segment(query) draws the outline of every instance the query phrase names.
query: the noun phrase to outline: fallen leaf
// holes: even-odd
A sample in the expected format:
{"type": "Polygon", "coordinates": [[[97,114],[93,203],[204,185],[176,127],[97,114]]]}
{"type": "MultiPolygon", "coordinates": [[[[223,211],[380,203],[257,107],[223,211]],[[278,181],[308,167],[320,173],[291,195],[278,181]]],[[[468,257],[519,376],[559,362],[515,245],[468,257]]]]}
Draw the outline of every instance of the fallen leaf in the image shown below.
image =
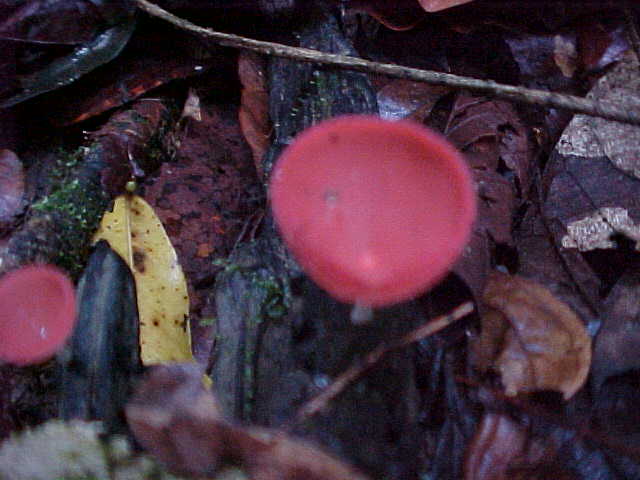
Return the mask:
{"type": "MultiPolygon", "coordinates": [[[[573,281],[584,296],[598,301],[605,296],[636,255],[633,245],[640,243],[640,165],[637,154],[637,147],[640,141],[640,128],[577,114],[565,130],[550,156],[542,178],[543,219],[553,236],[555,245],[573,281]]],[[[631,109],[640,104],[640,97],[637,93],[640,83],[638,61],[628,56],[601,78],[589,94],[591,98],[613,102],[631,109]]]]}
{"type": "Polygon", "coordinates": [[[602,325],[595,338],[593,358],[593,385],[597,390],[609,377],[622,374],[640,368],[640,309],[640,274],[637,270],[637,266],[633,267],[616,282],[603,304],[603,309],[601,315],[602,325]]]}
{"type": "Polygon", "coordinates": [[[516,235],[516,245],[518,253],[518,274],[542,284],[551,291],[554,296],[572,308],[590,329],[599,325],[599,291],[602,284],[593,271],[586,263],[581,255],[572,254],[571,250],[555,248],[553,235],[547,227],[541,214],[538,202],[531,204],[522,221],[516,235]]]}
{"type": "Polygon", "coordinates": [[[188,320],[189,304],[186,281],[175,252],[161,222],[151,207],[141,197],[127,194],[117,197],[114,202],[113,210],[105,214],[94,238],[95,242],[103,238],[125,261],[132,271],[135,277],[140,323],[140,335],[141,357],[143,364],[148,365],[167,362],[192,361],[190,329],[188,320]]]}
{"type": "Polygon", "coordinates": [[[526,428],[512,420],[504,414],[486,413],[478,426],[475,434],[468,446],[464,467],[464,480],[506,480],[510,467],[524,452],[528,439],[526,428]]]}
{"type": "MultiPolygon", "coordinates": [[[[118,24],[110,26],[90,40],[77,46],[69,53],[56,58],[49,63],[28,74],[18,77],[17,86],[0,97],[0,105],[4,108],[12,106],[34,97],[72,83],[81,77],[118,56],[130,38],[135,28],[135,16],[131,15],[118,24]]],[[[20,58],[19,65],[27,70],[29,61],[34,55],[24,54],[24,58],[20,58]]]]}
{"type": "Polygon", "coordinates": [[[574,74],[577,67],[577,42],[575,34],[569,33],[537,33],[519,32],[506,35],[505,40],[518,67],[520,80],[523,84],[533,88],[540,88],[551,89],[555,91],[569,91],[575,84],[574,74]]]}
{"type": "MultiPolygon", "coordinates": [[[[640,178],[640,156],[638,156],[638,146],[640,142],[640,127],[584,115],[576,115],[561,137],[556,147],[558,153],[565,156],[572,155],[588,158],[603,158],[609,161],[617,168],[629,175],[640,178]]],[[[601,78],[587,96],[588,99],[612,103],[629,110],[640,108],[640,68],[638,60],[633,54],[629,53],[609,72],[601,78]]]]}
{"type": "Polygon", "coordinates": [[[578,45],[579,59],[582,69],[587,72],[600,71],[608,66],[612,63],[621,59],[625,51],[629,50],[629,45],[627,35],[627,29],[620,18],[617,25],[610,25],[611,19],[607,21],[597,18],[589,22],[580,22],[578,26],[578,45]]]}
{"type": "Polygon", "coordinates": [[[424,17],[424,13],[420,8],[416,0],[397,0],[393,2],[389,2],[386,0],[355,0],[349,3],[349,7],[355,10],[366,12],[386,27],[392,30],[401,31],[409,30],[416,26],[424,17]]]}
{"type": "Polygon", "coordinates": [[[447,137],[464,155],[472,170],[478,194],[478,219],[475,225],[472,239],[454,270],[467,284],[477,298],[481,297],[491,264],[495,264],[493,256],[496,245],[513,246],[512,229],[512,219],[530,189],[532,151],[528,139],[528,133],[514,108],[507,103],[474,96],[459,95],[455,101],[444,132],[447,137]]]}
{"type": "Polygon", "coordinates": [[[254,52],[242,51],[238,59],[238,75],[242,86],[240,107],[238,113],[239,124],[245,139],[251,148],[254,160],[259,177],[263,177],[262,166],[262,160],[271,143],[270,138],[272,128],[269,116],[269,94],[267,82],[267,64],[264,58],[254,52]]]}
{"type": "Polygon", "coordinates": [[[136,394],[126,409],[127,419],[136,439],[171,470],[182,474],[198,476],[215,476],[221,468],[230,463],[240,466],[253,480],[367,480],[366,476],[316,447],[304,441],[277,430],[238,427],[225,420],[211,391],[205,389],[202,384],[202,372],[196,365],[173,365],[154,368],[139,386],[136,394]]]}
{"type": "Polygon", "coordinates": [[[147,98],[136,101],[127,109],[114,113],[110,120],[90,135],[91,141],[100,144],[100,182],[105,191],[113,197],[119,195],[125,190],[126,184],[133,177],[141,177],[156,169],[161,160],[158,155],[149,155],[149,144],[161,128],[165,125],[168,114],[167,106],[161,100],[147,98]]]}
{"type": "Polygon", "coordinates": [[[3,2],[3,10],[0,19],[0,37],[24,42],[40,44],[58,44],[75,45],[90,41],[103,28],[105,23],[109,24],[128,13],[132,7],[126,2],[118,2],[114,4],[102,3],[95,3],[85,0],[56,1],[44,2],[37,0],[27,0],[20,2],[3,2]]]}
{"type": "Polygon", "coordinates": [[[81,122],[114,108],[141,97],[148,92],[175,80],[188,78],[204,74],[210,70],[213,57],[216,62],[216,70],[210,79],[209,84],[213,89],[216,76],[224,76],[229,70],[230,56],[200,48],[197,41],[173,31],[146,31],[139,29],[134,35],[117,59],[95,72],[91,72],[79,80],[71,87],[62,90],[47,101],[47,108],[56,112],[49,121],[56,125],[64,125],[81,122]]]}
{"type": "Polygon", "coordinates": [[[377,97],[380,116],[385,119],[391,120],[410,119],[419,122],[423,122],[437,102],[440,99],[451,90],[447,87],[430,85],[403,79],[394,79],[389,81],[377,91],[377,97]]]}
{"type": "Polygon", "coordinates": [[[467,3],[474,1],[472,0],[418,0],[420,5],[425,11],[430,12],[435,12],[443,10],[467,3]]]}
{"type": "Polygon", "coordinates": [[[483,330],[478,344],[483,350],[478,353],[479,365],[493,364],[493,368],[500,373],[507,395],[544,390],[553,390],[561,392],[565,400],[571,398],[582,386],[586,380],[591,362],[591,340],[581,321],[571,309],[552,295],[549,290],[537,283],[521,277],[493,272],[486,289],[483,299],[488,311],[483,321],[483,330]],[[500,328],[498,322],[509,326],[500,328]]]}

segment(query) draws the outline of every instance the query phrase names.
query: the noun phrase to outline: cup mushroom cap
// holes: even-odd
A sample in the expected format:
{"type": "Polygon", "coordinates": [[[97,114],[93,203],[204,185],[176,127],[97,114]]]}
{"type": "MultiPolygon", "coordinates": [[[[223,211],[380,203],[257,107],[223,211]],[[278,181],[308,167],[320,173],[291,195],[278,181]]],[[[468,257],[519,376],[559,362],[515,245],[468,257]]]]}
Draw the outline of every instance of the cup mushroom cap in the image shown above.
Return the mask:
{"type": "Polygon", "coordinates": [[[410,299],[437,283],[450,269],[468,240],[476,212],[475,194],[469,170],[460,153],[439,135],[418,124],[406,121],[390,122],[377,117],[353,115],[330,119],[302,132],[278,159],[271,178],[270,194],[275,220],[286,243],[308,275],[319,285],[338,300],[372,306],[382,306],[410,299]]]}
{"type": "Polygon", "coordinates": [[[73,285],[67,276],[56,268],[44,265],[32,265],[10,272],[0,279],[0,360],[17,365],[25,365],[39,363],[49,358],[61,347],[72,332],[75,321],[75,293],[73,285]]]}

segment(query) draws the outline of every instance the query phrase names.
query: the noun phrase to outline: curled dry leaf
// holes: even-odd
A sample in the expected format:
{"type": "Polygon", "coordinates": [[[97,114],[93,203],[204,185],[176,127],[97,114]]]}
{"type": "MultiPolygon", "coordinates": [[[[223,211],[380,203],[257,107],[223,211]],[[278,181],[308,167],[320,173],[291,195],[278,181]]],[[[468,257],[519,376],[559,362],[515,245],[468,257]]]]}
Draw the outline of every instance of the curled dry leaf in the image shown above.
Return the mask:
{"type": "Polygon", "coordinates": [[[266,62],[264,58],[254,52],[242,51],[238,59],[238,74],[242,87],[240,108],[238,113],[239,123],[243,135],[252,150],[254,160],[259,176],[262,177],[262,159],[270,144],[271,125],[269,115],[269,97],[266,70],[266,62]]]}
{"type": "Polygon", "coordinates": [[[499,372],[508,395],[541,390],[553,390],[561,392],[565,400],[571,398],[583,385],[588,375],[591,361],[591,340],[578,316],[565,304],[554,297],[552,293],[540,284],[524,278],[495,272],[490,277],[483,300],[488,311],[483,318],[483,332],[476,346],[477,365],[482,371],[491,364],[499,372]]]}
{"type": "Polygon", "coordinates": [[[528,440],[528,435],[525,428],[512,420],[508,416],[494,413],[487,413],[483,417],[468,447],[464,467],[464,480],[493,480],[504,479],[512,463],[522,455],[528,440]]]}
{"type": "Polygon", "coordinates": [[[214,476],[227,464],[232,463],[239,465],[253,480],[367,480],[366,476],[313,446],[276,430],[237,427],[224,419],[212,393],[203,387],[201,371],[196,365],[176,365],[156,367],[140,385],[136,394],[126,410],[128,422],[137,440],[174,471],[189,475],[204,476],[214,476]]]}

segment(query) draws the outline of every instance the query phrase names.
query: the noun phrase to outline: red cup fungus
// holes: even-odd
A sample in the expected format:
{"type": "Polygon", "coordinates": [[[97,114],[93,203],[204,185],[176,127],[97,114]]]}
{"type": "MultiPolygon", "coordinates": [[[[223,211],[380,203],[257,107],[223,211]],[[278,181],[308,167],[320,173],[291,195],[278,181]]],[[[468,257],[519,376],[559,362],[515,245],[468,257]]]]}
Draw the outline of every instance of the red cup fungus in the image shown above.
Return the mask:
{"type": "Polygon", "coordinates": [[[72,332],[75,322],[76,311],[74,286],[69,278],[57,268],[45,265],[31,265],[8,273],[0,279],[0,360],[17,365],[26,365],[39,363],[50,358],[60,349],[72,332]]]}
{"type": "Polygon", "coordinates": [[[338,300],[370,307],[384,306],[410,299],[425,291],[442,279],[455,262],[468,241],[476,213],[476,198],[470,172],[461,154],[438,134],[420,125],[406,121],[390,122],[373,116],[349,115],[328,120],[302,132],[278,159],[271,178],[270,195],[274,217],[285,242],[308,275],[321,287],[338,300]]]}

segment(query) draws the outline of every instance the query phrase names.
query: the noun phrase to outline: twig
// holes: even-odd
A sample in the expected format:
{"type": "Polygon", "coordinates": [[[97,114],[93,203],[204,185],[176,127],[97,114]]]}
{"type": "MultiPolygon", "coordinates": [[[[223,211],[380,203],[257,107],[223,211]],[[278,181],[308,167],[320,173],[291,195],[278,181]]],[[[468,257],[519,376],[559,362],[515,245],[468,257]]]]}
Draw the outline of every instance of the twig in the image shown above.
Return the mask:
{"type": "Polygon", "coordinates": [[[342,392],[352,383],[359,378],[375,365],[383,356],[391,352],[423,339],[441,330],[472,312],[474,305],[470,302],[465,302],[447,314],[436,318],[423,325],[390,344],[382,344],[369,353],[360,361],[351,366],[341,374],[329,385],[317,395],[304,404],[298,411],[288,429],[294,425],[302,423],[328,406],[330,402],[342,392]]]}
{"type": "Polygon", "coordinates": [[[214,31],[194,24],[184,19],[180,18],[145,0],[136,0],[139,7],[148,13],[171,23],[183,29],[197,34],[214,41],[223,46],[254,51],[262,54],[327,65],[368,73],[374,73],[436,85],[440,85],[492,95],[499,98],[517,102],[567,110],[621,122],[640,125],[640,111],[630,109],[607,102],[551,92],[502,84],[489,80],[484,80],[444,73],[413,68],[392,64],[375,62],[356,57],[328,53],[306,48],[294,47],[276,43],[257,40],[236,35],[214,31]]]}

